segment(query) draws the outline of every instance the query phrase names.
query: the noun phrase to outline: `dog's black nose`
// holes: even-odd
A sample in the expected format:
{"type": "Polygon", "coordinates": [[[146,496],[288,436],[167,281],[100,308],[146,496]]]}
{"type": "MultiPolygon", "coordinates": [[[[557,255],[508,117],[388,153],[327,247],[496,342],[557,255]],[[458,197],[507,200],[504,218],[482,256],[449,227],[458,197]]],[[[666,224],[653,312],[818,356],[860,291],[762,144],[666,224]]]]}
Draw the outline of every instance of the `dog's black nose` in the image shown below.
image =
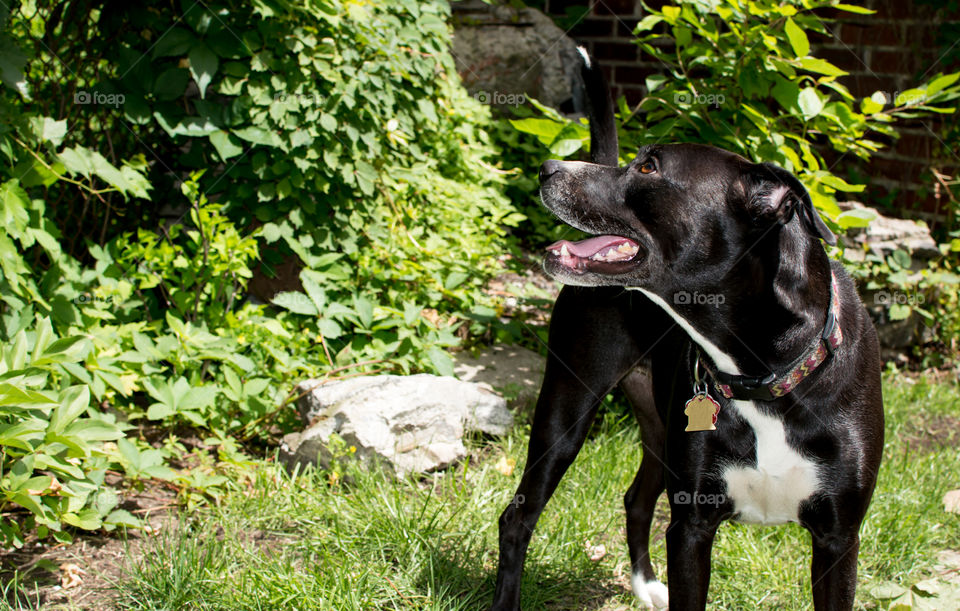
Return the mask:
{"type": "Polygon", "coordinates": [[[539,181],[542,183],[555,173],[560,171],[562,162],[555,160],[548,160],[543,163],[539,171],[539,181]]]}

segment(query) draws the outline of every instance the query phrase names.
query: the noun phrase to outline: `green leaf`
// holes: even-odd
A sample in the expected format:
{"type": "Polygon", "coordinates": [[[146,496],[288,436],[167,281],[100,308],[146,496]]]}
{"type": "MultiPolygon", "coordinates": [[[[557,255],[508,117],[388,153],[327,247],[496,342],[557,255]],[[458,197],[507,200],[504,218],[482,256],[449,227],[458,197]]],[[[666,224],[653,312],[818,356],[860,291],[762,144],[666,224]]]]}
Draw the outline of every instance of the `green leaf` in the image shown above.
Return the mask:
{"type": "Polygon", "coordinates": [[[454,373],[454,364],[452,359],[449,354],[440,348],[434,346],[428,350],[427,355],[431,363],[439,374],[443,376],[452,376],[454,373]]]}
{"type": "Polygon", "coordinates": [[[856,227],[865,227],[878,218],[878,214],[873,209],[867,208],[856,208],[840,213],[836,218],[836,222],[844,229],[856,227]]]}
{"type": "Polygon", "coordinates": [[[209,135],[209,139],[215,148],[222,161],[225,161],[242,153],[243,148],[232,141],[230,134],[222,130],[217,130],[209,135]]]}
{"type": "MultiPolygon", "coordinates": [[[[173,56],[181,56],[187,53],[194,45],[196,38],[192,33],[185,29],[178,27],[173,27],[165,32],[155,44],[152,50],[152,54],[153,58],[173,56]]],[[[193,10],[197,10],[196,6],[193,10]]]]}
{"type": "Polygon", "coordinates": [[[323,112],[320,116],[319,121],[320,126],[325,130],[331,132],[336,130],[337,126],[337,122],[335,118],[331,115],[323,112]]]}
{"type": "Polygon", "coordinates": [[[552,154],[561,157],[567,157],[571,155],[582,147],[584,143],[583,140],[577,139],[562,139],[552,143],[549,148],[552,154]]]}
{"type": "Polygon", "coordinates": [[[906,304],[895,303],[890,305],[888,313],[889,318],[893,321],[904,320],[908,318],[912,308],[906,304]]]}
{"type": "Polygon", "coordinates": [[[191,76],[190,72],[184,69],[178,68],[172,68],[160,73],[153,86],[153,93],[156,98],[161,101],[168,101],[177,99],[183,96],[191,76]]]}
{"type": "Polygon", "coordinates": [[[0,80],[9,87],[25,97],[29,97],[29,91],[23,71],[27,63],[27,58],[17,45],[6,35],[0,35],[0,80]]]}
{"type": "Polygon", "coordinates": [[[799,60],[802,68],[808,71],[831,76],[840,76],[848,74],[846,71],[844,71],[825,60],[817,58],[806,57],[799,60]]]}
{"type": "Polygon", "coordinates": [[[112,526],[124,526],[130,528],[139,528],[143,526],[142,521],[126,510],[122,509],[114,509],[104,520],[104,524],[112,526]]]}
{"type": "Polygon", "coordinates": [[[469,278],[469,274],[462,272],[454,271],[449,274],[444,282],[444,288],[447,290],[452,290],[456,288],[469,278]]]}
{"type": "Polygon", "coordinates": [[[112,441],[122,438],[124,434],[116,425],[105,421],[91,418],[85,418],[76,421],[69,425],[64,432],[64,436],[74,436],[84,441],[89,442],[112,441]]]}
{"type": "Polygon", "coordinates": [[[373,304],[364,297],[358,295],[354,297],[355,311],[364,329],[370,329],[373,321],[373,304]]]}
{"type": "Polygon", "coordinates": [[[274,147],[279,147],[281,144],[279,139],[274,133],[263,128],[253,126],[250,126],[234,130],[233,134],[241,139],[251,143],[274,147]]]}
{"type": "Polygon", "coordinates": [[[538,118],[528,118],[519,120],[510,120],[511,125],[520,132],[529,133],[537,137],[543,145],[548,146],[553,142],[556,137],[564,128],[564,124],[550,119],[538,118]]]}
{"type": "Polygon", "coordinates": [[[886,97],[882,92],[877,91],[868,98],[864,98],[861,102],[861,112],[865,114],[874,114],[882,111],[886,103],[886,97]]]}
{"type": "Polygon", "coordinates": [[[86,410],[90,402],[90,387],[78,385],[68,388],[60,393],[59,403],[58,407],[54,410],[47,428],[48,432],[57,434],[62,433],[65,427],[71,423],[82,413],[86,410]]]}
{"type": "Polygon", "coordinates": [[[788,17],[785,23],[784,30],[795,56],[799,58],[805,57],[809,54],[810,46],[809,41],[805,33],[792,19],[788,17]]]}
{"type": "Polygon", "coordinates": [[[0,222],[7,230],[22,231],[29,222],[29,213],[30,201],[25,191],[21,188],[16,179],[11,179],[0,185],[0,222]]]}
{"type": "Polygon", "coordinates": [[[866,15],[875,14],[873,13],[877,12],[871,9],[860,6],[847,4],[843,3],[833,5],[833,9],[834,8],[841,10],[852,13],[866,15]]]}
{"type": "Polygon", "coordinates": [[[938,93],[944,89],[954,84],[960,77],[960,71],[946,75],[940,76],[929,82],[926,88],[926,92],[928,96],[932,96],[938,93]]]}
{"type": "Polygon", "coordinates": [[[797,101],[805,120],[809,120],[819,115],[823,108],[823,104],[816,90],[810,86],[800,91],[797,101]]]}
{"type": "Polygon", "coordinates": [[[293,291],[295,292],[281,292],[274,296],[271,303],[297,314],[315,316],[319,314],[316,307],[310,297],[302,293],[293,291]]]}
{"type": "Polygon", "coordinates": [[[73,526],[86,530],[94,530],[102,527],[102,522],[99,514],[92,508],[82,510],[78,513],[66,513],[62,515],[61,519],[65,522],[73,526]]]}
{"type": "Polygon", "coordinates": [[[192,47],[189,53],[190,71],[199,88],[201,99],[205,98],[205,92],[217,70],[219,63],[218,57],[203,42],[199,42],[192,47]]]}

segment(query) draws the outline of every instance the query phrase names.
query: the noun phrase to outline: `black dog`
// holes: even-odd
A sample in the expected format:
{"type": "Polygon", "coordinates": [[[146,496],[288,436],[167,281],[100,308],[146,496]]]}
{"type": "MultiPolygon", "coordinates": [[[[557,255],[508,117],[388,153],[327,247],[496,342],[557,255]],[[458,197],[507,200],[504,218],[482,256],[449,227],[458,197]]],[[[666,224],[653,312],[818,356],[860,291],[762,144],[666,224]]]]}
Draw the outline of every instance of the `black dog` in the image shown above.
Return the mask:
{"type": "Polygon", "coordinates": [[[853,608],[860,528],[874,488],[884,439],[877,335],[843,267],[829,260],[819,240],[834,243],[835,237],[820,219],[800,181],[772,164],[755,164],[735,154],[703,145],[681,144],[644,146],[628,167],[616,168],[617,145],[612,106],[604,81],[584,53],[593,163],[547,161],[540,170],[542,202],[564,222],[598,237],[576,243],[561,241],[549,248],[544,269],[566,284],[557,301],[551,323],[547,367],[534,418],[527,461],[516,499],[500,516],[500,556],[493,610],[519,609],[521,570],[532,531],[543,508],[582,445],[602,397],[618,383],[633,403],[642,429],[643,457],[638,474],[625,497],[633,589],[644,605],[665,607],[668,590],[656,580],[647,551],[654,504],[666,486],[672,517],[666,537],[670,609],[704,609],[707,602],[712,541],[721,522],[728,519],[762,524],[801,523],[813,535],[812,574],[814,605],[817,611],[853,608]],[[643,364],[650,366],[650,379],[636,370],[643,364]]]}

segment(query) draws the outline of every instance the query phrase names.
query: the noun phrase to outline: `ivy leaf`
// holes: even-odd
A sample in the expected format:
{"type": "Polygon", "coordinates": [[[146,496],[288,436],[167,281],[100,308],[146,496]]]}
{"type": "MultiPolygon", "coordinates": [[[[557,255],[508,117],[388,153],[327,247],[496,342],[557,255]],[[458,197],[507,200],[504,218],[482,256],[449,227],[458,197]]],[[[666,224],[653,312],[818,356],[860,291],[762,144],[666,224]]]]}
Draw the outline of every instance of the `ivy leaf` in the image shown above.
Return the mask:
{"type": "Polygon", "coordinates": [[[161,73],[154,82],[153,89],[153,93],[157,100],[164,101],[174,100],[183,96],[190,78],[190,72],[180,68],[171,68],[161,73]]]}
{"type": "Polygon", "coordinates": [[[190,49],[189,56],[190,70],[192,75],[198,86],[201,98],[205,98],[205,92],[218,68],[219,62],[218,57],[209,48],[205,43],[199,42],[190,49]]]}
{"type": "Polygon", "coordinates": [[[0,36],[0,81],[21,94],[25,97],[29,97],[29,90],[23,72],[23,70],[27,63],[27,58],[19,48],[11,39],[6,36],[0,36]]]}
{"type": "Polygon", "coordinates": [[[209,135],[209,139],[215,148],[222,161],[225,161],[242,153],[244,149],[232,141],[230,134],[222,130],[218,130],[209,135]]]}
{"type": "Polygon", "coordinates": [[[172,56],[181,56],[194,46],[196,39],[194,35],[186,29],[178,27],[174,27],[169,30],[158,40],[153,48],[152,54],[153,58],[172,56]]]}
{"type": "Polygon", "coordinates": [[[0,221],[5,227],[20,231],[27,227],[29,220],[28,208],[30,204],[28,196],[15,178],[5,182],[0,188],[0,221]]]}

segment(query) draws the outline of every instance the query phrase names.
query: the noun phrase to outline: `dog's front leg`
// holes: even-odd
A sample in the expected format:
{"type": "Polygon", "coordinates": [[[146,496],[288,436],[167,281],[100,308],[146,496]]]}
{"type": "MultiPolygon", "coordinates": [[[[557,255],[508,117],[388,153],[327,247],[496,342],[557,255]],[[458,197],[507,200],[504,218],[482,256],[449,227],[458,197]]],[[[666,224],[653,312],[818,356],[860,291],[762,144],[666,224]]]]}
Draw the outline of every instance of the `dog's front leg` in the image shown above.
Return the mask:
{"type": "Polygon", "coordinates": [[[703,611],[706,607],[711,567],[711,549],[720,520],[707,519],[697,516],[692,512],[679,511],[676,505],[671,503],[672,518],[666,534],[668,582],[670,609],[684,611],[703,611]]]}
{"type": "Polygon", "coordinates": [[[857,578],[857,563],[859,547],[859,537],[855,528],[842,533],[827,535],[813,532],[812,579],[814,605],[815,611],[847,611],[853,610],[857,578]]]}
{"type": "Polygon", "coordinates": [[[493,609],[497,611],[520,609],[520,580],[527,549],[535,525],[548,500],[583,444],[602,398],[643,355],[631,335],[628,316],[631,297],[621,290],[589,289],[565,287],[557,300],[551,320],[547,366],[535,412],[524,472],[516,494],[499,519],[499,563],[493,609]]]}

